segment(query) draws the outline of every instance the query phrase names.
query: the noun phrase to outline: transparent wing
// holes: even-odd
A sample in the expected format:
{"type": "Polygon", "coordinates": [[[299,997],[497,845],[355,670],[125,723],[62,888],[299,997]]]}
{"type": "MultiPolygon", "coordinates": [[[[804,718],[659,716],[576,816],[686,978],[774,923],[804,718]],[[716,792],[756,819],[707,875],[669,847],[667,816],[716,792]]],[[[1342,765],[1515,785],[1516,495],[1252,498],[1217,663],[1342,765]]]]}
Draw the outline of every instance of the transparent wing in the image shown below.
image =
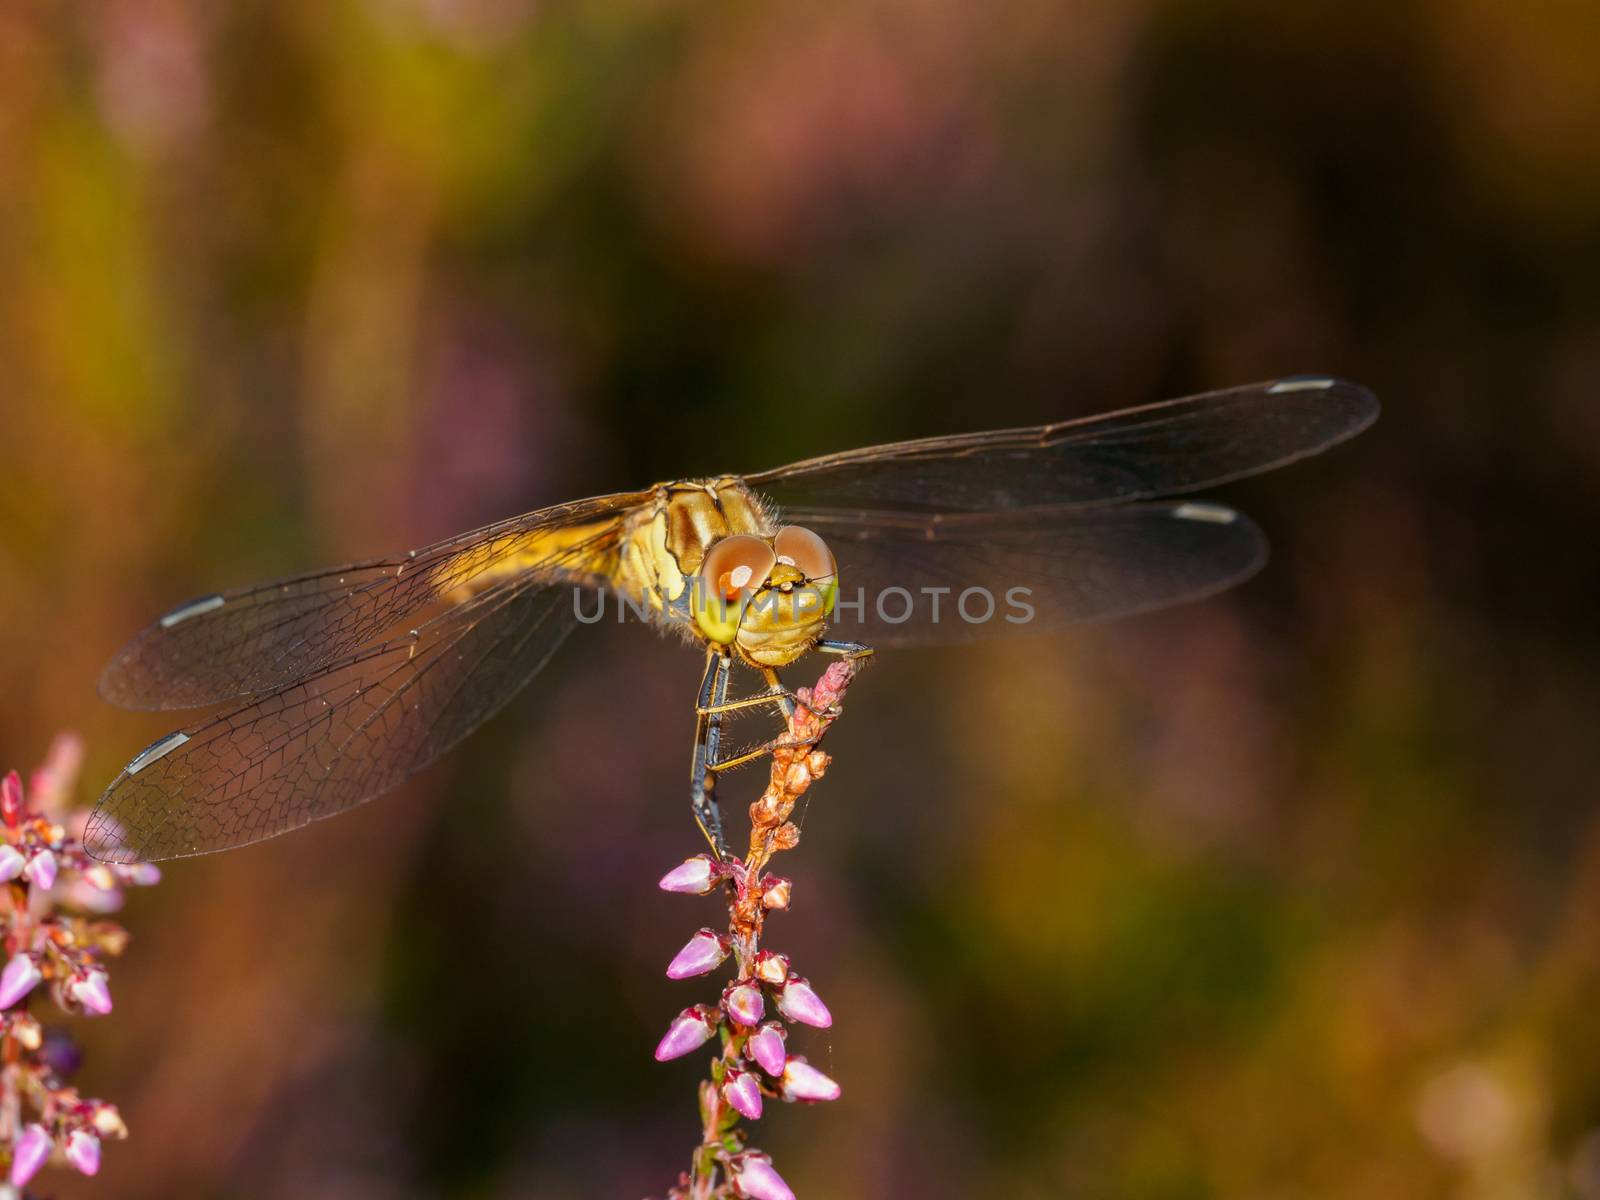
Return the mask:
{"type": "Polygon", "coordinates": [[[638,493],[600,497],[545,509],[497,523],[403,555],[334,568],[204,597],[175,609],[136,636],[106,666],[100,680],[100,693],[111,703],[138,709],[193,708],[265,692],[340,660],[406,623],[452,602],[453,593],[483,589],[473,584],[536,566],[578,542],[592,541],[595,530],[620,524],[621,513],[649,496],[638,493]]]}
{"type": "Polygon", "coordinates": [[[955,643],[1052,630],[1071,623],[1126,615],[1208,596],[1246,578],[1266,561],[1266,541],[1253,522],[1231,509],[1207,502],[1137,504],[1110,508],[929,515],[837,510],[792,510],[785,517],[821,533],[838,559],[840,591],[828,635],[883,647],[955,643]]]}
{"type": "Polygon", "coordinates": [[[852,506],[932,512],[1103,505],[1192,491],[1263,471],[1320,451],[1359,432],[1376,418],[1379,403],[1367,389],[1341,380],[1306,377],[1240,387],[1084,419],[1020,429],[903,442],[824,456],[748,477],[749,482],[784,506],[852,506]]]}
{"type": "Polygon", "coordinates": [[[84,844],[96,858],[122,863],[196,855],[253,843],[348,809],[393,788],[445,752],[497,711],[539,671],[574,624],[573,583],[547,576],[508,579],[407,634],[330,663],[310,676],[160,740],[134,759],[105,791],[87,826],[84,844]]]}

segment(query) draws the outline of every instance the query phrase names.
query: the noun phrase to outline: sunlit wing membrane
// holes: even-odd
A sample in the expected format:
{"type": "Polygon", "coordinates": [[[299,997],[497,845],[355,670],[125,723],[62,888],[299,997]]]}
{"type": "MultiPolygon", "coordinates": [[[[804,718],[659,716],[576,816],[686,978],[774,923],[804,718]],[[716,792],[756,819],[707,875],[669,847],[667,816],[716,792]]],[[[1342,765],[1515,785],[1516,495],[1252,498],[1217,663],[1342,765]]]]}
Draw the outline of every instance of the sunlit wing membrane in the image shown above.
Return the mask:
{"type": "MultiPolygon", "coordinates": [[[[103,697],[129,708],[166,709],[198,707],[268,691],[341,660],[381,638],[504,577],[535,568],[578,542],[604,548],[594,532],[619,526],[622,513],[649,496],[639,493],[601,497],[545,509],[503,521],[394,558],[359,563],[206,597],[177,608],[136,636],[106,667],[99,683],[103,697]]],[[[571,560],[573,569],[591,569],[593,563],[571,560]]]]}
{"type": "Polygon", "coordinates": [[[1207,502],[1136,504],[1110,508],[926,515],[817,509],[789,511],[785,517],[813,529],[829,541],[839,564],[840,590],[829,634],[881,647],[955,643],[1052,630],[1068,624],[1132,614],[1211,595],[1246,578],[1266,561],[1266,541],[1253,522],[1231,509],[1207,502]]]}
{"type": "Polygon", "coordinates": [[[571,579],[549,571],[505,579],[405,635],[340,659],[291,684],[162,739],[134,759],[108,788],[86,826],[84,845],[96,858],[123,863],[203,854],[258,841],[341,812],[387,791],[426,766],[494,714],[536,675],[575,623],[571,579]]]}
{"type": "Polygon", "coordinates": [[[1359,432],[1376,418],[1379,403],[1367,389],[1337,379],[1300,377],[1218,391],[1107,415],[1021,429],[917,440],[828,455],[747,477],[749,482],[783,506],[834,506],[923,511],[969,511],[1114,504],[1192,491],[1263,471],[1318,452],[1359,432]]]}

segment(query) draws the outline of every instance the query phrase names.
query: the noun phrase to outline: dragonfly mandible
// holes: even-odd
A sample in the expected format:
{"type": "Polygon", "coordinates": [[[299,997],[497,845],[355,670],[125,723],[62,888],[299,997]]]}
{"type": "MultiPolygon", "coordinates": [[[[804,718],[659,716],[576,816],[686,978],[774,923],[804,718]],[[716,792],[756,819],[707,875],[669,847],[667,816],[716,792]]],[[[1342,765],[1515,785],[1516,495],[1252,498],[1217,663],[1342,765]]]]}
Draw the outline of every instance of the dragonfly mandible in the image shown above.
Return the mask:
{"type": "Polygon", "coordinates": [[[222,708],[147,747],[111,782],[90,819],[84,839],[92,855],[115,863],[167,859],[243,846],[335,814],[392,789],[467,736],[529,683],[583,618],[582,596],[619,598],[653,624],[703,648],[690,792],[694,816],[717,854],[726,854],[714,793],[717,776],[752,755],[720,757],[725,718],[739,708],[793,704],[777,672],[811,651],[861,656],[876,649],[1048,631],[1075,622],[1123,615],[1208,596],[1249,576],[1264,562],[1265,540],[1255,524],[1229,507],[1176,497],[1313,455],[1367,427],[1379,410],[1366,388],[1332,378],[1292,377],[1076,420],[1012,430],[916,440],[833,454],[754,474],[672,483],[545,508],[410,552],[207,596],[175,608],[139,634],[105,667],[99,690],[112,703],[140,709],[222,708]],[[730,676],[737,663],[760,673],[764,691],[730,701],[730,676]]]}

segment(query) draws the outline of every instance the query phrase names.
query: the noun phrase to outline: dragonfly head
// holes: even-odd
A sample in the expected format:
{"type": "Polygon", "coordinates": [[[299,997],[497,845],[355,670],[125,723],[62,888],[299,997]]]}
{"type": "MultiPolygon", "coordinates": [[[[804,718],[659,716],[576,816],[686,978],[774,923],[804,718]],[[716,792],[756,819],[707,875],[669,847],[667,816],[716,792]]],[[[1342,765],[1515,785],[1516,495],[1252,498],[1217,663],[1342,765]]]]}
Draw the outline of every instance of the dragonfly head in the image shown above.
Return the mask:
{"type": "Polygon", "coordinates": [[[735,646],[741,656],[754,665],[768,667],[786,666],[810,649],[825,629],[837,595],[837,569],[832,553],[819,535],[800,526],[782,526],[770,539],[741,533],[722,538],[709,549],[695,582],[694,613],[700,632],[715,644],[735,646]]]}

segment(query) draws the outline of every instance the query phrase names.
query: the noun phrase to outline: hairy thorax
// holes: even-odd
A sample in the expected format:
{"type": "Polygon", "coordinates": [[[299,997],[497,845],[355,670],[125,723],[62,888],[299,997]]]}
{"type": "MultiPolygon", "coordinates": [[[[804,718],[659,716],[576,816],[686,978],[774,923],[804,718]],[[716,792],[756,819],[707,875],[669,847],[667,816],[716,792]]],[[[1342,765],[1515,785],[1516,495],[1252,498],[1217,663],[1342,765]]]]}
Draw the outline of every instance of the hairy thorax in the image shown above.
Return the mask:
{"type": "Polygon", "coordinates": [[[750,534],[764,538],[772,536],[775,526],[764,504],[737,478],[725,477],[711,481],[669,483],[656,486],[652,503],[630,515],[625,526],[617,574],[619,587],[641,602],[648,604],[656,615],[681,624],[689,614],[690,590],[710,547],[729,534],[750,534]]]}

